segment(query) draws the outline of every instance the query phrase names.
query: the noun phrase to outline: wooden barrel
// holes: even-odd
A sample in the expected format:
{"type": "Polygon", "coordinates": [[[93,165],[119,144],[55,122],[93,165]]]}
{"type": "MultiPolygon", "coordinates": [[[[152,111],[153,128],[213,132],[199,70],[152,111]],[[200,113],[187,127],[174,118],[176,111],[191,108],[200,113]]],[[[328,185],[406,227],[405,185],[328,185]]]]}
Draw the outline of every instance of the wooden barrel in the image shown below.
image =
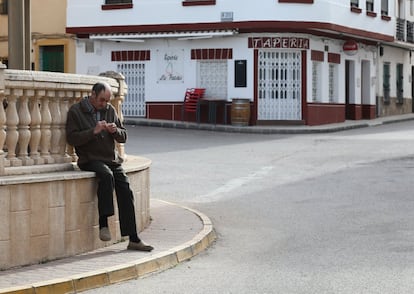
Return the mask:
{"type": "Polygon", "coordinates": [[[250,101],[249,99],[239,98],[234,98],[233,100],[232,98],[231,111],[231,121],[232,125],[239,126],[245,126],[249,125],[250,115],[250,101]]]}

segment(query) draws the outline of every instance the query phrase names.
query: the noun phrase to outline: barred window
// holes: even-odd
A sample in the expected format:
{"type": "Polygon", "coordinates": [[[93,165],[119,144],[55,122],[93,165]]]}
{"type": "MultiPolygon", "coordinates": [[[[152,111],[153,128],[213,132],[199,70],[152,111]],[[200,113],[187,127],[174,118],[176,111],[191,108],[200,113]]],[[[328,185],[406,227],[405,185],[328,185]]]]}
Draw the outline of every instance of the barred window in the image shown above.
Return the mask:
{"type": "Polygon", "coordinates": [[[105,0],[105,3],[101,6],[102,10],[108,10],[125,9],[129,9],[133,8],[133,1],[131,0],[105,0]]]}
{"type": "Polygon", "coordinates": [[[366,11],[373,12],[374,10],[374,0],[366,0],[366,11]]]}
{"type": "Polygon", "coordinates": [[[183,0],[182,3],[183,6],[189,6],[206,5],[216,5],[216,0],[183,0]]]}
{"type": "Polygon", "coordinates": [[[132,0],[105,0],[105,4],[109,5],[118,4],[132,4],[132,0]]]}
{"type": "Polygon", "coordinates": [[[338,65],[336,64],[330,63],[329,66],[329,102],[333,102],[337,101],[338,97],[338,65]]]}
{"type": "Polygon", "coordinates": [[[388,15],[388,0],[381,0],[381,15],[389,16],[388,15]]]}
{"type": "Polygon", "coordinates": [[[2,0],[2,1],[0,0],[0,15],[7,15],[8,13],[8,0],[2,0]]]}
{"type": "Polygon", "coordinates": [[[220,98],[227,99],[227,79],[228,73],[227,64],[227,60],[198,60],[197,87],[206,89],[205,96],[208,97],[220,98]]]}
{"type": "Polygon", "coordinates": [[[353,7],[354,7],[358,8],[359,6],[359,0],[351,0],[350,2],[350,6],[353,7]]]}
{"type": "Polygon", "coordinates": [[[313,61],[312,64],[312,100],[313,102],[320,101],[321,99],[320,95],[321,91],[321,75],[320,75],[322,67],[322,63],[321,62],[313,61]]]}

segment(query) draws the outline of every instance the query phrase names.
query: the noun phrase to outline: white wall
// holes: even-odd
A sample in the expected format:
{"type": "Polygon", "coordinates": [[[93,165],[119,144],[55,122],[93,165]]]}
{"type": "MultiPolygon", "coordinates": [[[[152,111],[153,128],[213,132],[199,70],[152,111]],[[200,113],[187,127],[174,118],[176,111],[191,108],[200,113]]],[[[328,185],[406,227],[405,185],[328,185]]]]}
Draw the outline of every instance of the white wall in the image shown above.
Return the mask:
{"type": "MultiPolygon", "coordinates": [[[[375,0],[374,9],[377,14],[375,18],[366,16],[365,5],[362,0],[360,6],[363,10],[361,14],[350,12],[350,6],[349,1],[341,0],[319,0],[312,4],[299,4],[279,3],[274,0],[267,0],[253,1],[228,0],[218,1],[216,5],[188,6],[182,6],[182,0],[144,0],[134,1],[133,9],[107,10],[101,10],[102,0],[68,0],[67,21],[67,27],[103,26],[128,25],[166,24],[187,23],[199,23],[220,22],[220,12],[233,12],[234,22],[243,21],[289,21],[330,23],[351,28],[356,28],[360,30],[393,36],[395,29],[395,17],[388,21],[381,20],[380,13],[381,5],[380,0],[375,0]]],[[[389,9],[390,15],[394,15],[394,5],[390,5],[389,9]]]]}
{"type": "MultiPolygon", "coordinates": [[[[84,53],[84,46],[82,41],[78,41],[77,52],[77,72],[81,74],[98,74],[105,71],[112,70],[117,71],[117,62],[111,62],[111,51],[136,50],[151,50],[151,61],[145,61],[146,81],[146,102],[172,102],[181,101],[186,88],[197,87],[197,62],[190,59],[191,49],[206,48],[233,48],[233,58],[228,60],[228,99],[239,97],[253,99],[254,95],[254,55],[254,50],[248,47],[248,36],[260,36],[260,34],[248,35],[198,40],[181,41],[168,39],[147,40],[143,43],[137,43],[102,41],[95,40],[95,53],[84,53]],[[184,82],[163,84],[157,82],[157,60],[163,57],[158,55],[157,51],[163,52],[167,48],[172,49],[183,50],[184,60],[184,82]],[[243,59],[247,61],[247,88],[234,88],[234,60],[243,59]]],[[[310,57],[310,50],[316,50],[325,52],[324,62],[322,64],[322,77],[321,102],[329,103],[328,75],[329,71],[328,54],[325,50],[325,45],[329,46],[329,52],[342,55],[338,70],[338,85],[336,103],[345,103],[345,60],[353,60],[355,64],[354,84],[355,99],[352,103],[361,103],[361,88],[362,76],[361,61],[368,61],[370,65],[368,78],[370,93],[369,104],[375,104],[376,86],[372,81],[378,82],[376,63],[376,47],[359,44],[359,49],[356,55],[350,56],[344,54],[342,47],[344,41],[305,35],[294,35],[310,39],[310,47],[308,51],[307,82],[307,96],[308,102],[312,102],[312,69],[310,57]]],[[[403,54],[398,60],[404,61],[403,54]]],[[[272,36],[272,34],[261,34],[265,36],[272,36]]],[[[404,70],[412,70],[407,66],[404,70]]],[[[274,36],[284,36],[279,33],[274,36]]],[[[406,88],[403,93],[408,93],[406,88]]],[[[401,55],[401,50],[397,50],[401,55]]],[[[392,65],[391,70],[395,70],[392,65]]],[[[293,34],[285,34],[291,36],[293,34]]]]}
{"type": "Polygon", "coordinates": [[[236,97],[240,97],[253,99],[253,49],[248,49],[247,37],[227,37],[214,39],[181,41],[168,39],[147,40],[143,43],[133,43],[123,42],[119,43],[108,41],[99,41],[95,40],[95,53],[85,53],[84,41],[77,40],[77,73],[90,74],[95,75],[105,71],[111,70],[116,71],[118,62],[111,62],[111,51],[138,50],[151,50],[151,61],[144,61],[146,76],[146,102],[157,102],[161,101],[166,102],[182,101],[185,89],[197,86],[196,82],[197,64],[196,60],[191,60],[191,49],[204,48],[233,48],[233,59],[228,59],[228,98],[236,97]],[[184,51],[184,83],[166,83],[168,84],[157,83],[157,59],[161,58],[157,53],[157,49],[172,48],[184,51]],[[243,59],[247,60],[247,79],[248,83],[246,88],[234,88],[234,60],[243,59]]]}
{"type": "Polygon", "coordinates": [[[407,99],[411,99],[411,82],[412,78],[411,73],[411,67],[414,66],[414,54],[412,54],[412,58],[410,60],[408,51],[394,47],[384,46],[384,55],[379,59],[378,78],[379,85],[378,86],[378,94],[383,97],[383,89],[382,85],[383,75],[383,62],[390,62],[390,73],[391,77],[390,84],[390,97],[397,97],[396,88],[396,72],[397,64],[399,63],[403,64],[404,77],[403,80],[403,97],[407,99]]]}
{"type": "MultiPolygon", "coordinates": [[[[364,60],[368,61],[370,65],[368,78],[369,82],[369,101],[364,101],[364,104],[375,104],[376,90],[376,85],[372,83],[373,79],[376,81],[376,72],[377,72],[375,56],[376,56],[376,47],[372,46],[366,46],[362,44],[358,44],[359,48],[357,53],[352,56],[346,55],[343,51],[342,46],[344,41],[316,37],[312,37],[310,41],[311,50],[316,50],[325,52],[320,75],[322,79],[322,87],[320,90],[320,100],[316,102],[329,103],[329,73],[328,52],[323,51],[326,44],[329,48],[329,53],[341,54],[341,62],[338,69],[338,82],[337,97],[335,103],[345,103],[345,76],[346,72],[345,68],[347,59],[353,61],[355,66],[353,77],[354,81],[350,82],[355,85],[351,90],[355,93],[350,93],[350,102],[352,103],[361,104],[361,91],[362,75],[361,62],[364,60]]],[[[312,62],[310,59],[310,50],[309,52],[308,57],[307,78],[308,76],[307,87],[307,101],[312,103],[312,62]]]]}

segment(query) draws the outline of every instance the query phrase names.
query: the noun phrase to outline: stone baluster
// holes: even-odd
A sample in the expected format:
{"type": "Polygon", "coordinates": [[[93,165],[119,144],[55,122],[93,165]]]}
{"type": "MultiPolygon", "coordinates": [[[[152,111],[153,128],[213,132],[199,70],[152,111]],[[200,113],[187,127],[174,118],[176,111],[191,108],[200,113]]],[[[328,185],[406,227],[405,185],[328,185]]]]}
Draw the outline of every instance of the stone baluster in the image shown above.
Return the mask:
{"type": "Polygon", "coordinates": [[[4,93],[4,91],[0,90],[0,148],[0,176],[5,174],[4,173],[4,169],[6,165],[5,162],[5,155],[4,150],[3,150],[6,137],[6,133],[5,129],[6,125],[5,126],[6,120],[6,115],[4,109],[3,102],[5,98],[4,93]]]}
{"type": "Polygon", "coordinates": [[[6,119],[6,115],[4,110],[5,92],[4,69],[5,71],[6,66],[0,62],[0,176],[5,174],[5,156],[4,149],[3,151],[6,135],[5,127],[6,119]]]}
{"type": "Polygon", "coordinates": [[[30,148],[30,156],[34,161],[34,165],[40,165],[44,164],[44,159],[40,156],[39,149],[41,134],[40,126],[41,122],[41,116],[39,102],[40,97],[45,96],[45,90],[37,90],[35,94],[31,99],[30,103],[31,111],[31,123],[30,127],[31,131],[31,139],[29,144],[30,148]]]}
{"type": "MultiPolygon", "coordinates": [[[[114,94],[114,98],[111,102],[111,103],[114,107],[119,118],[122,123],[124,119],[122,111],[122,104],[124,100],[127,93],[127,86],[125,82],[125,79],[123,75],[119,73],[110,72],[106,72],[108,73],[100,74],[116,79],[118,82],[118,92],[114,94]]],[[[119,154],[122,158],[126,159],[125,146],[123,143],[117,143],[116,146],[117,150],[119,154]]]]}
{"type": "Polygon", "coordinates": [[[51,145],[50,152],[51,150],[51,155],[54,159],[56,163],[62,163],[63,161],[59,151],[60,146],[59,143],[61,139],[61,132],[60,128],[61,114],[59,104],[60,104],[60,100],[65,93],[62,91],[58,91],[51,100],[50,107],[52,121],[51,122],[51,145]],[[58,96],[55,95],[58,94],[58,96]]]}
{"type": "MultiPolygon", "coordinates": [[[[122,104],[121,102],[122,100],[120,96],[116,95],[112,101],[111,102],[111,103],[114,107],[121,122],[123,122],[122,109],[122,104]]],[[[126,159],[125,148],[124,144],[122,143],[118,143],[117,141],[116,146],[116,147],[120,157],[126,159]]]]}
{"type": "Polygon", "coordinates": [[[51,133],[51,122],[52,120],[50,111],[49,106],[49,98],[46,94],[42,99],[41,104],[41,121],[40,128],[41,132],[40,149],[40,154],[46,164],[54,163],[52,156],[50,156],[51,133]]]}
{"type": "Polygon", "coordinates": [[[7,158],[10,162],[10,166],[16,167],[17,166],[21,166],[22,164],[21,160],[16,157],[16,149],[18,141],[19,135],[17,128],[19,123],[19,119],[16,105],[17,97],[21,97],[23,94],[23,89],[12,89],[12,90],[8,99],[8,104],[6,110],[6,123],[7,127],[6,136],[6,143],[8,152],[7,153],[7,158]]]}
{"type": "Polygon", "coordinates": [[[31,117],[28,106],[29,96],[34,97],[34,90],[24,90],[23,95],[19,100],[19,107],[18,111],[19,119],[18,131],[19,135],[18,144],[18,149],[17,156],[21,161],[24,166],[34,165],[34,161],[28,156],[28,150],[29,144],[31,137],[31,132],[29,128],[31,121],[31,117]]]}
{"type": "MultiPolygon", "coordinates": [[[[75,93],[74,91],[74,96],[70,98],[69,103],[69,107],[75,103],[79,102],[83,97],[88,95],[88,94],[84,92],[76,91],[75,93]]],[[[68,154],[71,158],[72,162],[76,162],[78,159],[78,157],[73,146],[68,144],[67,146],[67,150],[68,154]]]]}
{"type": "Polygon", "coordinates": [[[66,141],[66,126],[67,114],[69,107],[69,100],[73,98],[73,93],[72,91],[68,91],[66,92],[66,96],[62,101],[61,99],[60,107],[61,117],[60,124],[61,136],[59,144],[60,148],[60,153],[63,159],[63,162],[67,163],[71,162],[71,157],[68,155],[66,147],[67,146],[66,141]]]}

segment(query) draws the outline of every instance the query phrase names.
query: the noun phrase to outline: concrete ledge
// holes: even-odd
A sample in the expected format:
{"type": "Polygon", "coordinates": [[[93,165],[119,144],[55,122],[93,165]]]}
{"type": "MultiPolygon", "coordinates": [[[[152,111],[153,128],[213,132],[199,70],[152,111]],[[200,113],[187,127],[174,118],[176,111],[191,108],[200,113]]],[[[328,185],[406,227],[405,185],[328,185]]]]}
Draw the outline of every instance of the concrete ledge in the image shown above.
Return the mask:
{"type": "MultiPolygon", "coordinates": [[[[0,177],[0,186],[5,185],[24,184],[29,183],[48,182],[66,180],[88,178],[95,178],[95,173],[92,172],[82,171],[77,167],[76,163],[69,163],[67,164],[52,164],[41,166],[22,167],[14,168],[14,171],[20,169],[21,173],[10,175],[0,177]]],[[[129,173],[137,172],[149,168],[151,164],[151,160],[143,157],[133,156],[129,156],[123,166],[126,172],[129,173]]]]}
{"type": "MultiPolygon", "coordinates": [[[[80,171],[74,164],[72,170],[32,174],[13,175],[0,177],[0,222],[2,226],[0,230],[0,269],[3,270],[14,267],[46,262],[86,252],[121,241],[117,208],[114,216],[109,218],[109,226],[113,237],[111,242],[103,242],[99,240],[99,232],[95,173],[80,171]]],[[[135,198],[135,209],[138,231],[142,231],[150,222],[149,202],[150,198],[150,174],[149,169],[152,162],[147,158],[130,156],[124,166],[129,178],[135,198]]]]}

